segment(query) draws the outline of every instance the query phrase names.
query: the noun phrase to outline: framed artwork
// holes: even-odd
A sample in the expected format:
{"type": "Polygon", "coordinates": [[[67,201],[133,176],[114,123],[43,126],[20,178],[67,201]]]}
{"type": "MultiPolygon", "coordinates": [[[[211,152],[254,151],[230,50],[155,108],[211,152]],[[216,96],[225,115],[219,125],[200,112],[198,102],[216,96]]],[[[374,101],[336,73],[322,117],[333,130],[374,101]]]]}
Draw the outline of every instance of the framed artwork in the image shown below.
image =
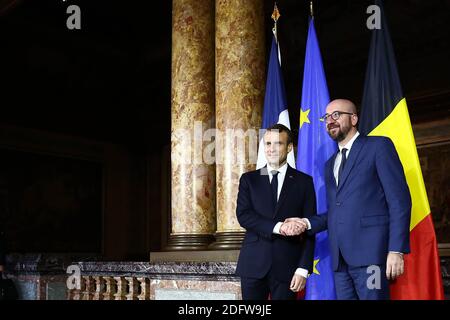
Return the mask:
{"type": "Polygon", "coordinates": [[[441,256],[450,256],[450,118],[442,120],[414,126],[414,130],[419,158],[434,224],[437,239],[441,256]]]}

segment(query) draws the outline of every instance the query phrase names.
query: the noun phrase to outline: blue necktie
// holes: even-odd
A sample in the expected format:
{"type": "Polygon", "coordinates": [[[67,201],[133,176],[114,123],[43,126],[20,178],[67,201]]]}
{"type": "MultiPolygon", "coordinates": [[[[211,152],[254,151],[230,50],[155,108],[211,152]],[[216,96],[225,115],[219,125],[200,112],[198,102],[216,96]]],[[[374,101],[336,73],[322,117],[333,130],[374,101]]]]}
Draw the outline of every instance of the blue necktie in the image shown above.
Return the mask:
{"type": "Polygon", "coordinates": [[[346,153],[348,149],[344,148],[341,150],[341,154],[342,154],[340,166],[338,172],[338,185],[341,184],[341,180],[342,172],[343,172],[346,161],[346,153]]]}
{"type": "Polygon", "coordinates": [[[272,177],[271,184],[272,196],[274,207],[273,205],[274,210],[275,210],[277,203],[278,185],[278,181],[277,177],[279,173],[278,171],[274,170],[272,172],[271,170],[272,177]]]}

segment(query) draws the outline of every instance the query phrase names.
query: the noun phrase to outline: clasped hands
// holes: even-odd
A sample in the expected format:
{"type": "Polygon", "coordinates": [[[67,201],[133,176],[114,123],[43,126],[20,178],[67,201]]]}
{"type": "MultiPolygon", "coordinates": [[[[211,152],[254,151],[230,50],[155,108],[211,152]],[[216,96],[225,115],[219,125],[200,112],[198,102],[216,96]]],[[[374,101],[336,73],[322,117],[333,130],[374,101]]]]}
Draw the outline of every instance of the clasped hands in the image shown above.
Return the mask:
{"type": "Polygon", "coordinates": [[[282,224],[280,228],[280,234],[284,236],[294,236],[299,235],[307,230],[308,225],[306,221],[306,219],[295,217],[291,218],[287,218],[282,224]]]}

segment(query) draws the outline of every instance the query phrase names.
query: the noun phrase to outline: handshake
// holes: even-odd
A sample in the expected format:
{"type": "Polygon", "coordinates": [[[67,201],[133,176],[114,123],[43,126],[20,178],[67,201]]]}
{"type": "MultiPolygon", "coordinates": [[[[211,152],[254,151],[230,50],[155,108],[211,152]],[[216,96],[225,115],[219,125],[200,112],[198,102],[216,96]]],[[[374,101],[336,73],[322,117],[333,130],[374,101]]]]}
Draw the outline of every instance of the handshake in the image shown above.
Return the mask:
{"type": "Polygon", "coordinates": [[[291,218],[287,218],[282,224],[279,231],[281,235],[286,236],[296,236],[301,234],[307,230],[308,228],[308,224],[307,219],[295,217],[291,218]]]}

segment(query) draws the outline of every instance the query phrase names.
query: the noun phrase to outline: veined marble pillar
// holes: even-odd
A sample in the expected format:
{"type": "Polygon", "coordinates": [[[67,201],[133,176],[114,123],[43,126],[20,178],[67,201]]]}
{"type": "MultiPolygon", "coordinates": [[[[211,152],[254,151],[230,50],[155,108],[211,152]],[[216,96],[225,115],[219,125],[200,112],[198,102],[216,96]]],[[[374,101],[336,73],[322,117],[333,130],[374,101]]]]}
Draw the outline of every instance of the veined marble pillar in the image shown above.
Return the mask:
{"type": "Polygon", "coordinates": [[[254,154],[256,150],[245,149],[245,160],[242,156],[238,141],[244,132],[246,144],[253,141],[253,149],[256,149],[258,131],[260,127],[264,95],[265,79],[264,15],[263,0],[216,0],[216,128],[222,135],[222,140],[216,140],[216,154],[218,154],[216,168],[217,208],[217,223],[216,242],[210,246],[216,249],[236,249],[240,248],[244,230],[240,226],[236,218],[236,203],[239,180],[242,173],[255,169],[256,161],[254,154]],[[253,159],[248,158],[253,151],[253,159]]]}
{"type": "Polygon", "coordinates": [[[216,231],[215,196],[215,168],[214,161],[209,161],[203,157],[204,150],[211,141],[202,141],[205,131],[215,127],[214,93],[214,0],[173,0],[172,23],[172,83],[171,136],[172,192],[171,233],[167,250],[196,250],[205,249],[213,239],[212,234],[216,231]]]}

